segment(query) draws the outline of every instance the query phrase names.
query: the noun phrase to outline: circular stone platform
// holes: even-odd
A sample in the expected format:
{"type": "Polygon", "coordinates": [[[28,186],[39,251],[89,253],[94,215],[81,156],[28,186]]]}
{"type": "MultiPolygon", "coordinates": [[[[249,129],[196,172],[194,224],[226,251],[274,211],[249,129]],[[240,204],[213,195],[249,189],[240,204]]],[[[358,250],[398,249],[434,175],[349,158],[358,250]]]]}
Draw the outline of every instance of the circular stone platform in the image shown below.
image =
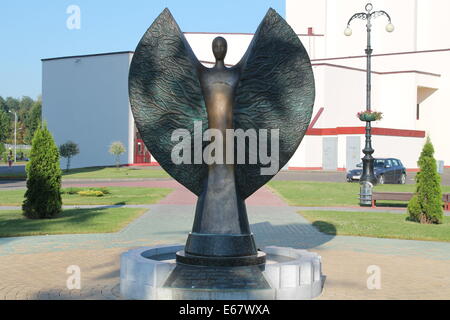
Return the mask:
{"type": "Polygon", "coordinates": [[[175,262],[176,252],[184,249],[184,245],[143,247],[127,251],[121,255],[120,284],[120,290],[122,297],[130,299],[157,300],[182,300],[186,299],[199,300],[282,300],[311,299],[321,294],[325,278],[321,271],[321,257],[314,253],[303,250],[275,246],[265,247],[262,251],[266,253],[266,264],[255,266],[223,267],[215,266],[211,267],[187,265],[175,262]]]}

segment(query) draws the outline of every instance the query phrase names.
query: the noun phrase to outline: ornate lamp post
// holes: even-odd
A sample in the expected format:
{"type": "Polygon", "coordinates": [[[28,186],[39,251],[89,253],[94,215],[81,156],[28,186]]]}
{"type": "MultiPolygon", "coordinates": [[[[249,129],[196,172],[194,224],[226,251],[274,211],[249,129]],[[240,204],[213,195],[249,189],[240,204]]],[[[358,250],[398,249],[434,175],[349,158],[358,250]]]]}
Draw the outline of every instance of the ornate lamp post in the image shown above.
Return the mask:
{"type": "MultiPolygon", "coordinates": [[[[367,47],[365,51],[367,58],[367,69],[366,106],[367,111],[371,112],[371,57],[373,51],[371,47],[371,26],[372,28],[371,20],[381,16],[386,16],[388,20],[386,27],[387,32],[394,32],[394,27],[391,21],[389,14],[382,10],[378,11],[373,11],[373,5],[369,2],[365,7],[366,12],[356,13],[349,20],[344,33],[347,37],[352,35],[352,30],[350,27],[350,23],[355,19],[367,20],[366,28],[367,30],[367,47]]],[[[361,187],[360,190],[360,205],[371,205],[372,191],[373,186],[378,181],[374,173],[374,159],[372,155],[374,152],[371,141],[371,122],[366,120],[365,148],[362,150],[365,156],[362,158],[363,164],[363,170],[360,182],[361,187]]]]}

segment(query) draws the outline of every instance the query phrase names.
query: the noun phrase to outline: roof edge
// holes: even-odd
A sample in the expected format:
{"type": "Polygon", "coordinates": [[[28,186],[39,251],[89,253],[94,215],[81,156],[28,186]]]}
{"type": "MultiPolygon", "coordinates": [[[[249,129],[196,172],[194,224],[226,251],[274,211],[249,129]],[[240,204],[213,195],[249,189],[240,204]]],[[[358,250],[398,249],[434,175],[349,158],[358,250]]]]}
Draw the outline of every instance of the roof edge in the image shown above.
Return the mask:
{"type": "Polygon", "coordinates": [[[50,58],[47,58],[41,59],[42,62],[47,61],[65,59],[76,58],[93,57],[98,56],[111,55],[124,54],[129,53],[127,54],[132,54],[135,52],[133,51],[119,51],[115,52],[109,52],[105,53],[89,54],[82,55],[66,56],[50,58]]]}

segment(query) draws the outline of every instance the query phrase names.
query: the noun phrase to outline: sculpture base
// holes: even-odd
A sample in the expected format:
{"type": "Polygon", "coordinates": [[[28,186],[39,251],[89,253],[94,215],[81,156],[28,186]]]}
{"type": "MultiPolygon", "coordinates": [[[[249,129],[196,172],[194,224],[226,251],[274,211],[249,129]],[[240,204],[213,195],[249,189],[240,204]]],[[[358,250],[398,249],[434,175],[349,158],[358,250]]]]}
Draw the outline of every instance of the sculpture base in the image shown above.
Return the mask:
{"type": "Polygon", "coordinates": [[[185,249],[182,245],[165,246],[145,247],[130,250],[122,254],[121,258],[120,281],[120,289],[122,297],[130,299],[156,300],[287,300],[311,299],[321,294],[325,278],[321,272],[321,258],[317,254],[302,250],[278,247],[265,247],[266,263],[261,265],[228,267],[222,266],[214,266],[186,265],[175,261],[176,253],[185,249]]]}
{"type": "Polygon", "coordinates": [[[257,251],[254,239],[252,234],[206,234],[190,232],[186,244],[185,250],[186,254],[194,256],[216,256],[225,257],[248,256],[256,256],[257,251]]]}
{"type": "Polygon", "coordinates": [[[266,260],[266,255],[264,252],[258,251],[257,255],[248,256],[226,257],[203,256],[191,255],[187,253],[183,250],[176,253],[176,262],[182,264],[189,265],[219,267],[231,267],[244,266],[263,265],[266,260]]]}

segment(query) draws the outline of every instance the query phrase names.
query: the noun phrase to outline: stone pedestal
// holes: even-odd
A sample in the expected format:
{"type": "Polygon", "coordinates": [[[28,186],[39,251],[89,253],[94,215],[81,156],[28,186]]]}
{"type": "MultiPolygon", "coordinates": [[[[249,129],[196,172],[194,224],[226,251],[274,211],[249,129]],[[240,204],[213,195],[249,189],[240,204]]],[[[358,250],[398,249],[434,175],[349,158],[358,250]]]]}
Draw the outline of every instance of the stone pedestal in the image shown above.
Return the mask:
{"type": "Polygon", "coordinates": [[[237,266],[233,267],[213,266],[200,266],[186,265],[175,261],[176,252],[184,250],[184,245],[173,245],[167,246],[143,247],[127,251],[121,255],[120,284],[120,290],[123,297],[129,299],[162,300],[168,299],[176,300],[280,300],[311,299],[321,294],[325,278],[321,271],[321,258],[317,254],[302,250],[280,247],[267,247],[262,250],[266,255],[266,263],[254,266],[237,266]]]}

